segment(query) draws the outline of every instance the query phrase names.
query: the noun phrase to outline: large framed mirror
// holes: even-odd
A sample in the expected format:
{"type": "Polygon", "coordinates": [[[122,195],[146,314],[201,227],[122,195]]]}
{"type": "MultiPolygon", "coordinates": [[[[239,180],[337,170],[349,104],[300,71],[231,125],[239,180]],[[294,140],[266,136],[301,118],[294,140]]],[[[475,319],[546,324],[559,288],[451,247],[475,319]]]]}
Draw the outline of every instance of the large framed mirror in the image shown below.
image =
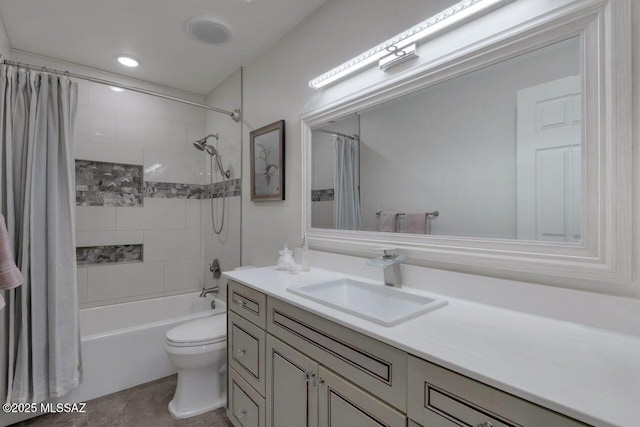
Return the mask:
{"type": "Polygon", "coordinates": [[[525,1],[515,1],[509,6],[514,12],[526,7],[527,16],[514,13],[514,25],[495,33],[487,26],[473,45],[455,46],[457,36],[451,34],[452,53],[411,66],[377,84],[303,115],[303,226],[313,248],[363,255],[376,246],[395,246],[408,255],[412,263],[617,294],[631,294],[630,105],[629,1],[564,1],[552,8],[543,1],[536,7],[525,1]]]}

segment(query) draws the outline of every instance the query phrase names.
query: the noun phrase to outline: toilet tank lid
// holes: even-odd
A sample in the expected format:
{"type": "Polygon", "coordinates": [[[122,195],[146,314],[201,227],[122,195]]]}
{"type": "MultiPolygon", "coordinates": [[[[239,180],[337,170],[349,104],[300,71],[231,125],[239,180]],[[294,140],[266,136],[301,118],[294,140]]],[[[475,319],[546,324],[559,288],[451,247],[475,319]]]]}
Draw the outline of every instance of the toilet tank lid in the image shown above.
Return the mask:
{"type": "Polygon", "coordinates": [[[214,340],[218,338],[224,338],[226,334],[226,314],[218,314],[209,316],[196,320],[190,321],[175,327],[168,331],[166,337],[168,341],[179,343],[194,343],[214,340]]]}

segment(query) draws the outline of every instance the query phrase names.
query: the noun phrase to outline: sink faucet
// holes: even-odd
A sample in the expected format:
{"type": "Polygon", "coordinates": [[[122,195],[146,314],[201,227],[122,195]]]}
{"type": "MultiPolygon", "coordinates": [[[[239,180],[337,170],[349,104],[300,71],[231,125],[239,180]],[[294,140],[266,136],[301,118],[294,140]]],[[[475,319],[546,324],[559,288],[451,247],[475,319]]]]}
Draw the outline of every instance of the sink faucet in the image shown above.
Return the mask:
{"type": "Polygon", "coordinates": [[[386,248],[374,248],[373,251],[382,251],[383,255],[367,262],[367,265],[382,267],[384,275],[384,281],[385,285],[395,287],[401,287],[402,283],[400,265],[401,262],[405,260],[406,256],[395,253],[396,248],[386,248]]]}

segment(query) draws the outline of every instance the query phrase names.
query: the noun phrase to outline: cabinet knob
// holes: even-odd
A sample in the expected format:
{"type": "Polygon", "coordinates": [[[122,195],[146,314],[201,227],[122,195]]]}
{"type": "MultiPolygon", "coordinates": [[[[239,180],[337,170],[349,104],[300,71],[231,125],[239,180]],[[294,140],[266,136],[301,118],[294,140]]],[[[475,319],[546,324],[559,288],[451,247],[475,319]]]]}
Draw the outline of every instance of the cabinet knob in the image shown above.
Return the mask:
{"type": "Polygon", "coordinates": [[[315,372],[311,371],[304,373],[304,378],[306,382],[308,382],[315,378],[316,375],[315,372]]]}
{"type": "Polygon", "coordinates": [[[240,349],[235,351],[235,356],[238,358],[242,357],[246,354],[246,350],[244,349],[240,349]]]}
{"type": "Polygon", "coordinates": [[[323,385],[325,384],[325,380],[323,378],[319,378],[314,381],[314,387],[319,388],[323,385]]]}
{"type": "Polygon", "coordinates": [[[493,427],[493,426],[490,421],[485,421],[485,422],[478,424],[478,426],[476,427],[493,427]]]}
{"type": "Polygon", "coordinates": [[[244,409],[237,411],[236,412],[236,418],[240,419],[244,417],[247,413],[248,412],[244,409]]]}

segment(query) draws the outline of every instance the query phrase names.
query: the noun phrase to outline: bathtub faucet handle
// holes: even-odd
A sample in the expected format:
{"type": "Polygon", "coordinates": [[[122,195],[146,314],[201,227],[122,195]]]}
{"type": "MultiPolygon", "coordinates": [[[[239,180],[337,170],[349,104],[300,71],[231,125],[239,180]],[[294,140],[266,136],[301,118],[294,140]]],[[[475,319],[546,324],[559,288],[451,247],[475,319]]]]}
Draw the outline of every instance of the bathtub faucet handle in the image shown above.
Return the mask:
{"type": "Polygon", "coordinates": [[[209,267],[210,270],[213,274],[214,279],[220,279],[222,271],[220,265],[219,261],[216,257],[212,262],[209,267]]]}

